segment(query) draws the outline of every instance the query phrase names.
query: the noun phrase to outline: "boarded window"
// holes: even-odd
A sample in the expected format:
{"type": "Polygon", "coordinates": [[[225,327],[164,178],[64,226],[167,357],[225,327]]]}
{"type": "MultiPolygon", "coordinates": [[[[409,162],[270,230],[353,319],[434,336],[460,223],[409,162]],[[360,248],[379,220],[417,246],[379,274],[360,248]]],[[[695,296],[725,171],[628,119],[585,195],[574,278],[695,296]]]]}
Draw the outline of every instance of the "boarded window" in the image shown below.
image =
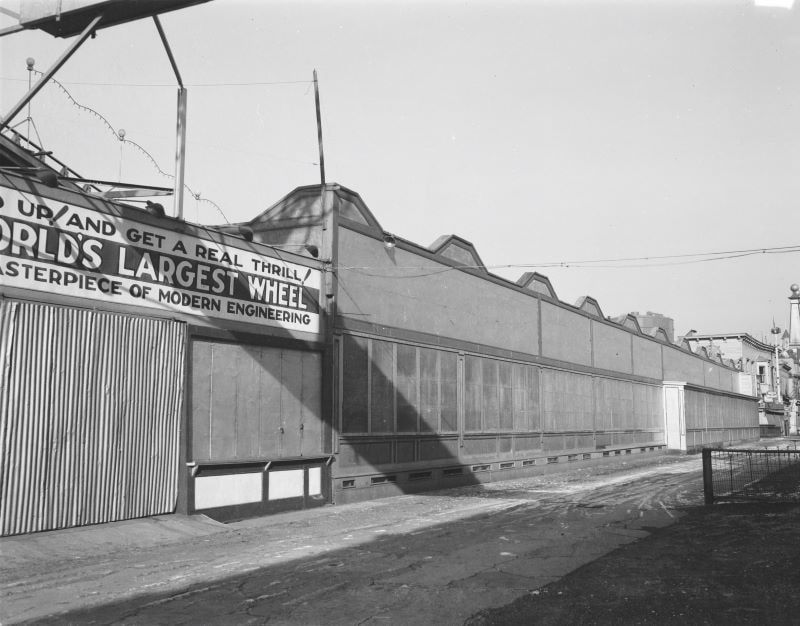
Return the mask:
{"type": "Polygon", "coordinates": [[[237,461],[253,459],[290,457],[320,453],[322,440],[321,399],[321,357],[319,353],[278,348],[195,340],[192,345],[192,455],[194,460],[237,461]]]}

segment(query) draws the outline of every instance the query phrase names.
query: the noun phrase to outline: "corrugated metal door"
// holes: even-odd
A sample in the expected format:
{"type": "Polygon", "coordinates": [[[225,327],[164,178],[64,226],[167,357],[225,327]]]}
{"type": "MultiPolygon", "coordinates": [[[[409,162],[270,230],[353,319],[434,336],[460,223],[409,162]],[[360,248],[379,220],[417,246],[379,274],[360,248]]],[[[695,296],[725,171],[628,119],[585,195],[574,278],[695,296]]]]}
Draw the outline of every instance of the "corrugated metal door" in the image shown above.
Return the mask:
{"type": "Polygon", "coordinates": [[[185,325],[178,322],[6,300],[0,306],[0,515],[3,535],[55,529],[173,512],[176,502],[180,419],[184,376],[185,325]]]}
{"type": "Polygon", "coordinates": [[[192,455],[194,461],[245,461],[255,459],[273,459],[322,455],[321,383],[321,355],[316,352],[195,340],[192,345],[192,455]]]}

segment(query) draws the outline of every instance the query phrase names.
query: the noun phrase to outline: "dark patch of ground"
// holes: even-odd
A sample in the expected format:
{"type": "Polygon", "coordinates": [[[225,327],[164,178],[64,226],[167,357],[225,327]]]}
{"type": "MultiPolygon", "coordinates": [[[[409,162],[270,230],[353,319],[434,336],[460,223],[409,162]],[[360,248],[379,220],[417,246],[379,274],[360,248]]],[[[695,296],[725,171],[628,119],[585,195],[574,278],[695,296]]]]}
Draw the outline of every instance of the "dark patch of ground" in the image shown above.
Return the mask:
{"type": "Polygon", "coordinates": [[[651,536],[627,545],[504,607],[481,611],[465,622],[469,626],[490,626],[568,624],[800,624],[800,504],[727,503],[693,508],[673,526],[653,530],[651,536]]]}

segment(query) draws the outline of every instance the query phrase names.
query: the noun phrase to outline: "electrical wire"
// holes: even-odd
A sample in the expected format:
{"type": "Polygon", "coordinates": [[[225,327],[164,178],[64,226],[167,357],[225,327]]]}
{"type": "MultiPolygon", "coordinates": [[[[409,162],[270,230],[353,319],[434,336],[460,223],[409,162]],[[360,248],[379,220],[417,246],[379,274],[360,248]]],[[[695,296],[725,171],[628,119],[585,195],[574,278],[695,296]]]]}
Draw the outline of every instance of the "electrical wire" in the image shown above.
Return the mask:
{"type": "MultiPolygon", "coordinates": [[[[223,87],[277,86],[312,83],[313,85],[313,80],[297,80],[293,81],[261,81],[239,82],[203,83],[184,84],[185,87],[200,88],[223,87]]],[[[98,82],[66,81],[65,84],[76,86],[130,87],[135,88],[175,88],[175,84],[165,83],[112,83],[98,82]]],[[[9,77],[0,77],[0,80],[13,81],[24,81],[24,79],[13,78],[9,77]]],[[[31,70],[40,73],[36,70],[31,70]]]]}
{"type": "MultiPolygon", "coordinates": [[[[54,78],[50,78],[50,82],[54,83],[78,109],[86,111],[97,118],[117,137],[117,132],[107,119],[98,112],[91,108],[77,102],[63,84],[54,78]]],[[[30,70],[39,75],[43,76],[44,73],[34,69],[30,70]]]]}
{"type": "Polygon", "coordinates": [[[433,269],[429,266],[394,266],[392,273],[380,273],[368,271],[378,269],[378,266],[349,266],[339,265],[337,269],[351,271],[373,277],[420,278],[434,275],[449,271],[469,269],[478,270],[541,268],[588,269],[622,269],[659,267],[700,263],[733,259],[762,254],[784,254],[800,252],[800,245],[794,245],[719,252],[705,252],[689,254],[665,255],[646,257],[632,257],[612,259],[511,264],[494,265],[460,264],[433,269]],[[626,261],[652,260],[653,259],[688,259],[680,261],[661,263],[646,263],[630,264],[626,261]],[[398,275],[397,270],[407,270],[411,272],[418,270],[432,270],[418,273],[398,275]],[[616,262],[626,263],[619,265],[596,265],[600,263],[614,263],[616,262]]]}
{"type": "MultiPolygon", "coordinates": [[[[123,145],[128,144],[132,146],[145,156],[151,163],[157,171],[161,175],[174,180],[175,176],[163,170],[151,154],[140,145],[126,138],[116,131],[109,121],[101,114],[93,109],[78,102],[74,98],[64,85],[54,78],[50,78],[50,82],[55,83],[71,102],[75,106],[79,109],[87,112],[97,118],[107,127],[117,140],[121,141],[123,145]]],[[[216,203],[209,199],[204,198],[200,198],[200,194],[193,191],[188,184],[184,183],[184,188],[198,201],[210,204],[216,209],[227,223],[231,224],[224,212],[216,203]]],[[[36,69],[30,70],[40,75],[44,74],[36,69]]],[[[39,134],[34,123],[34,127],[38,138],[39,134]]]]}

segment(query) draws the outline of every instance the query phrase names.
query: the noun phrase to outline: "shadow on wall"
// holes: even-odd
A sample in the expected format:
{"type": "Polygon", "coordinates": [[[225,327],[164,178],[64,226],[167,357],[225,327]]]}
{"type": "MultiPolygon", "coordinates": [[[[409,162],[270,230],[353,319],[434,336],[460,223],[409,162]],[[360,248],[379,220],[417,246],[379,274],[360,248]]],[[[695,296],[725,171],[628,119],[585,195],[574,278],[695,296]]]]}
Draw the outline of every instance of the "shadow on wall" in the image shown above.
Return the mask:
{"type": "Polygon", "coordinates": [[[431,482],[442,476],[427,467],[448,468],[448,485],[479,483],[471,474],[464,473],[459,457],[458,396],[458,357],[455,353],[346,335],[343,340],[344,377],[341,382],[341,412],[333,415],[333,424],[327,424],[323,407],[323,354],[318,351],[297,349],[297,345],[253,345],[252,338],[236,343],[197,338],[192,342],[191,425],[191,460],[201,463],[247,463],[256,459],[292,459],[299,464],[305,459],[323,458],[337,451],[333,473],[355,487],[376,487],[385,482],[391,493],[421,491],[442,485],[431,482]]]}
{"type": "Polygon", "coordinates": [[[452,352],[345,334],[341,341],[341,414],[337,417],[336,434],[339,438],[338,476],[343,477],[342,488],[374,486],[384,483],[392,483],[390,491],[416,492],[435,486],[430,482],[445,476],[456,484],[478,483],[474,476],[463,474],[459,452],[462,441],[459,431],[458,390],[458,355],[452,352]],[[442,468],[439,475],[431,467],[442,468]]]}

